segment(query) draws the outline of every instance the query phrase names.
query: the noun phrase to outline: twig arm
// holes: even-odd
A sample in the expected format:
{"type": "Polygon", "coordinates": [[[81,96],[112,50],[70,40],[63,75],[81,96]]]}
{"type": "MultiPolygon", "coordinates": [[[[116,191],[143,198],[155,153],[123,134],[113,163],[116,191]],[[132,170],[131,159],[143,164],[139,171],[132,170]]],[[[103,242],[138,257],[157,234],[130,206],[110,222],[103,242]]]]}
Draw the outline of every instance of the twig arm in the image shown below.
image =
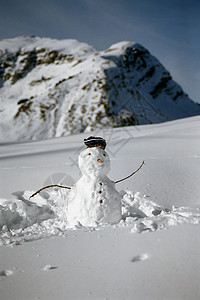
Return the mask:
{"type": "Polygon", "coordinates": [[[139,171],[145,163],[144,160],[137,170],[132,173],[128,176],[119,180],[115,181],[115,184],[120,182],[129,178],[139,171]]]}
{"type": "MultiPolygon", "coordinates": [[[[49,185],[42,188],[38,190],[33,194],[29,197],[29,199],[33,197],[42,191],[42,190],[53,187],[65,188],[66,189],[71,189],[71,187],[65,186],[54,184],[53,185],[49,185]]],[[[115,184],[125,180],[129,178],[139,171],[145,163],[144,160],[137,170],[132,173],[128,176],[119,180],[115,181],[115,184]]]]}
{"type": "Polygon", "coordinates": [[[65,188],[66,189],[71,189],[71,187],[64,186],[55,184],[53,185],[49,185],[42,188],[37,191],[29,197],[29,199],[33,197],[37,194],[41,192],[42,190],[53,187],[65,188]]]}

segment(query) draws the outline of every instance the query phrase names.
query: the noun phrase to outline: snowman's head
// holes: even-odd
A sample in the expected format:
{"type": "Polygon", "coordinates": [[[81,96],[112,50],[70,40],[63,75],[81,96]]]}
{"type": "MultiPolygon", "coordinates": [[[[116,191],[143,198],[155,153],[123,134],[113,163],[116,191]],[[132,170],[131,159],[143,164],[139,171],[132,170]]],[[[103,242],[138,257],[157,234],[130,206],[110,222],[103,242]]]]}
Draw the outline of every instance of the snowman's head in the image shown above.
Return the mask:
{"type": "Polygon", "coordinates": [[[110,160],[108,155],[106,151],[103,149],[99,147],[91,147],[93,148],[88,148],[82,151],[79,156],[79,167],[83,175],[94,177],[99,176],[103,176],[107,175],[110,169],[110,160]]]}

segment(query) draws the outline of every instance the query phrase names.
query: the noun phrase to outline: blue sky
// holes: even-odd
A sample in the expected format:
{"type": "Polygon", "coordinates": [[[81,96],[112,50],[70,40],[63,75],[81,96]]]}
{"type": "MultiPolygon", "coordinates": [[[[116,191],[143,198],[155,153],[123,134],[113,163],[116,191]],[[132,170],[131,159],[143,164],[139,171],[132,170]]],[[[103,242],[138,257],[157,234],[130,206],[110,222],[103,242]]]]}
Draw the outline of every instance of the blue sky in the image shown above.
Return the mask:
{"type": "Polygon", "coordinates": [[[162,64],[169,70],[173,77],[183,88],[186,93],[195,101],[200,102],[200,50],[200,0],[0,0],[0,39],[15,37],[21,35],[33,35],[43,37],[49,37],[61,39],[66,38],[73,38],[90,44],[98,50],[102,50],[107,48],[112,44],[124,40],[130,40],[140,43],[159,59],[162,64]]]}

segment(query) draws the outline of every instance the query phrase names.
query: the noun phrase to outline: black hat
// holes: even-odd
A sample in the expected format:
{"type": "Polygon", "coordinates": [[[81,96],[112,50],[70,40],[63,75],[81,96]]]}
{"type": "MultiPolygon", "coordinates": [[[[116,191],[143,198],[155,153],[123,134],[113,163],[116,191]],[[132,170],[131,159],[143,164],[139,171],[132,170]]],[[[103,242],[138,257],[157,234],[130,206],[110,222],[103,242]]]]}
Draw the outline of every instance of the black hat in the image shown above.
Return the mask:
{"type": "Polygon", "coordinates": [[[86,139],[84,139],[84,141],[85,145],[89,148],[94,147],[99,147],[103,149],[105,149],[106,145],[106,140],[100,137],[97,137],[91,136],[86,139]]]}

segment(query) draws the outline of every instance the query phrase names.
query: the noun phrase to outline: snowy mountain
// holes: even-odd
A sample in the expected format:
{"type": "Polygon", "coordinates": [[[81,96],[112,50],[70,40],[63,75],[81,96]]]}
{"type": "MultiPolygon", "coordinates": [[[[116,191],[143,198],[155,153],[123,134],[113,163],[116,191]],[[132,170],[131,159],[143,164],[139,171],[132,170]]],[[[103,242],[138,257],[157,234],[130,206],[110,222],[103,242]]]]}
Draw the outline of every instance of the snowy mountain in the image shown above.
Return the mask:
{"type": "Polygon", "coordinates": [[[192,101],[183,91],[179,85],[174,82],[170,74],[150,52],[140,45],[129,41],[116,44],[104,51],[97,52],[93,47],[75,40],[56,40],[47,38],[29,37],[19,37],[0,41],[0,141],[9,141],[50,138],[94,130],[104,127],[115,127],[140,124],[156,123],[200,114],[200,106],[192,101]]]}

